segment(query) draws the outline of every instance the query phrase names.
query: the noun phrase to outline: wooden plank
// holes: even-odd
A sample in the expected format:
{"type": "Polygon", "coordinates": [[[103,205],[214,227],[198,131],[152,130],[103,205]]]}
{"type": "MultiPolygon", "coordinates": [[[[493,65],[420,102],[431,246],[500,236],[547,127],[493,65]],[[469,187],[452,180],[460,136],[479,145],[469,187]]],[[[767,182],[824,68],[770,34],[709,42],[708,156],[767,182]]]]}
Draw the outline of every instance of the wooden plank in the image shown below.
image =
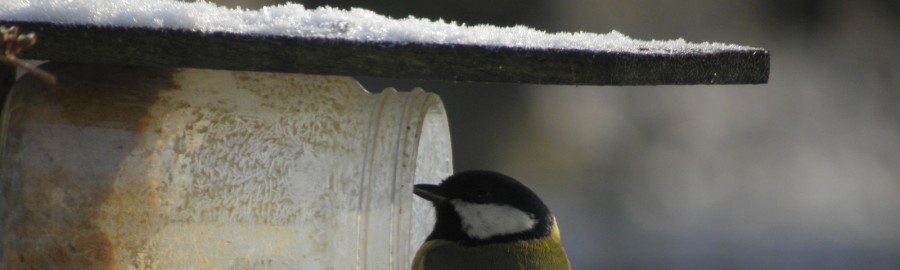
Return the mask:
{"type": "Polygon", "coordinates": [[[721,51],[712,53],[680,52],[645,54],[599,51],[544,49],[531,49],[461,45],[377,42],[368,42],[275,36],[263,36],[162,29],[105,27],[81,25],[59,25],[47,23],[0,21],[0,25],[17,25],[25,32],[38,33],[38,44],[21,54],[20,58],[66,62],[257,71],[286,72],[431,80],[578,85],[651,85],[674,84],[756,84],[768,82],[769,52],[762,49],[721,51]]]}

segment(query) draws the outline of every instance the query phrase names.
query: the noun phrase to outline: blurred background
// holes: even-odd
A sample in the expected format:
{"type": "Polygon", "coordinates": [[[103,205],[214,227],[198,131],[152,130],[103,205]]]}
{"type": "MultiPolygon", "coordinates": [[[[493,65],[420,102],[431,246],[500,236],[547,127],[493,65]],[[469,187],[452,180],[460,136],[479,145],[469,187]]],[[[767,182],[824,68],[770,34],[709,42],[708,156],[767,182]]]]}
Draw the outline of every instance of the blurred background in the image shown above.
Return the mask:
{"type": "MultiPolygon", "coordinates": [[[[900,15],[900,0],[763,0],[759,1],[567,0],[546,1],[530,0],[332,1],[294,0],[310,8],[326,5],[344,8],[359,7],[397,18],[412,16],[471,24],[524,25],[547,31],[581,31],[607,33],[614,29],[637,39],[685,39],[692,42],[712,41],[762,47],[771,51],[771,75],[768,85],[614,87],[486,84],[358,78],[370,91],[392,86],[405,91],[419,86],[442,96],[450,118],[456,170],[480,168],[500,171],[518,178],[537,191],[557,215],[565,245],[575,269],[900,269],[900,15]]],[[[282,2],[219,0],[219,4],[253,9],[282,2]]]]}

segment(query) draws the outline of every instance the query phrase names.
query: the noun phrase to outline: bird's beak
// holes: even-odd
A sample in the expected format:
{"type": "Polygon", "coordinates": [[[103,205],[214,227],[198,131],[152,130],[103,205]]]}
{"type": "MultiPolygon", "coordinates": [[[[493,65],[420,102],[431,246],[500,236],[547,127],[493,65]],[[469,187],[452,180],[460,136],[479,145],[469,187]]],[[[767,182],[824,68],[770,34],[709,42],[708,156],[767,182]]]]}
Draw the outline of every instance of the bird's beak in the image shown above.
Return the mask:
{"type": "Polygon", "coordinates": [[[441,204],[447,201],[447,197],[442,194],[440,187],[436,185],[426,184],[418,184],[414,186],[414,194],[422,198],[430,201],[436,204],[441,204]]]}

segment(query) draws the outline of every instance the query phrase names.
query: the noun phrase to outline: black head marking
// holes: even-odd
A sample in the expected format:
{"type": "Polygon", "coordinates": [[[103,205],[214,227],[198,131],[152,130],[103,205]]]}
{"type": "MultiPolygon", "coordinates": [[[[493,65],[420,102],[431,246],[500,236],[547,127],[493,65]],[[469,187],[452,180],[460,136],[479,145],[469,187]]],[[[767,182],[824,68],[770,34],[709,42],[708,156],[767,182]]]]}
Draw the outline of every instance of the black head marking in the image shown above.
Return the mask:
{"type": "Polygon", "coordinates": [[[468,245],[476,245],[532,239],[546,236],[550,234],[553,221],[552,215],[547,207],[533,191],[516,180],[508,176],[493,171],[467,171],[453,174],[438,185],[416,185],[415,192],[418,196],[433,202],[436,209],[437,220],[434,229],[426,240],[438,239],[458,241],[468,245]],[[473,239],[466,234],[461,227],[461,218],[450,201],[456,199],[477,204],[494,204],[511,206],[533,215],[537,222],[532,230],[513,234],[493,236],[487,239],[473,239]]]}

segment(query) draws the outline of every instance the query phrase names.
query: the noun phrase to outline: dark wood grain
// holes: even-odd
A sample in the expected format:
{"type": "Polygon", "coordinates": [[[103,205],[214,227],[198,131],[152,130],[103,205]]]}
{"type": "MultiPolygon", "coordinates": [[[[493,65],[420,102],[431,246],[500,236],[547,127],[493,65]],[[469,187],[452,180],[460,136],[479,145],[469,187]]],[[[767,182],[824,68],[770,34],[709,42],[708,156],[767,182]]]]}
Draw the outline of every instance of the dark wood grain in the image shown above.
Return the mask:
{"type": "Polygon", "coordinates": [[[461,45],[349,41],[343,40],[235,34],[162,29],[61,25],[45,23],[0,21],[0,25],[17,25],[27,32],[37,32],[39,41],[36,46],[22,53],[21,58],[65,62],[258,71],[284,72],[433,80],[578,85],[651,85],[674,84],[757,84],[768,82],[769,52],[761,49],[724,51],[712,53],[682,52],[643,54],[599,51],[545,49],[531,49],[461,45]]]}

